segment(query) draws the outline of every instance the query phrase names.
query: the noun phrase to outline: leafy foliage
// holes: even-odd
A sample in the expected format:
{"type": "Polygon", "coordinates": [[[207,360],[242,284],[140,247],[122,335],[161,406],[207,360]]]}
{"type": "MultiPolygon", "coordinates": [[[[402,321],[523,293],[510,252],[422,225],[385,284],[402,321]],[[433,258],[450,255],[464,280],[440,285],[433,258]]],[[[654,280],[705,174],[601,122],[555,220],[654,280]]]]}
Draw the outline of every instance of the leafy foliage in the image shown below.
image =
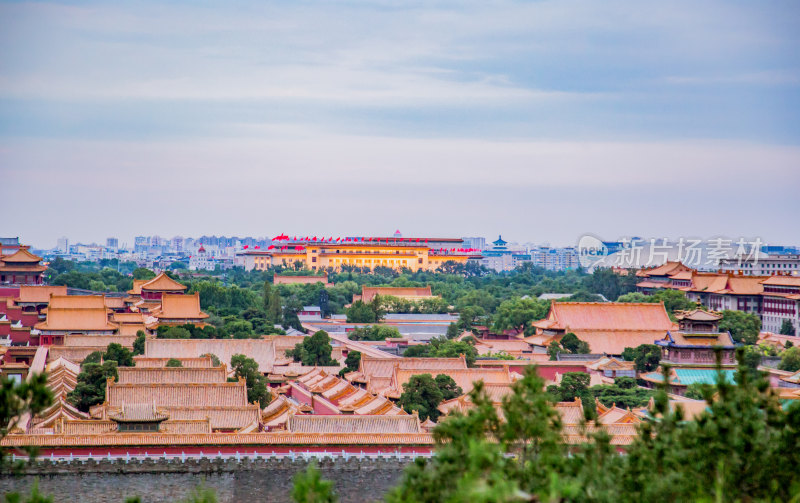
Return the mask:
{"type": "Polygon", "coordinates": [[[178,368],[183,367],[182,362],[178,359],[174,358],[170,358],[166,363],[165,366],[168,368],[178,368]]]}
{"type": "Polygon", "coordinates": [[[464,355],[468,366],[473,366],[477,357],[477,351],[473,345],[466,341],[449,340],[445,337],[438,337],[431,339],[430,344],[424,345],[409,346],[404,353],[404,357],[455,358],[464,355]]]}
{"type": "Polygon", "coordinates": [[[294,361],[301,362],[305,365],[311,366],[315,365],[320,366],[334,366],[338,363],[331,357],[332,347],[327,332],[321,330],[309,337],[305,337],[302,342],[297,344],[294,349],[286,351],[286,356],[294,359],[294,361]]]}
{"type": "MultiPolygon", "coordinates": [[[[31,374],[26,380],[20,382],[4,377],[0,381],[0,441],[16,426],[19,419],[24,413],[37,414],[51,405],[53,400],[53,395],[47,387],[47,379],[46,374],[31,374]]],[[[6,449],[0,447],[0,469],[6,468],[6,449]]],[[[28,451],[33,456],[34,450],[28,451]]]]}
{"type": "Polygon", "coordinates": [[[145,347],[146,335],[144,331],[138,330],[136,335],[136,339],[134,340],[133,347],[133,356],[139,355],[143,355],[145,351],[145,347]]]}
{"type": "Polygon", "coordinates": [[[358,327],[348,333],[348,338],[352,340],[382,341],[388,338],[402,338],[397,328],[391,326],[379,325],[369,325],[371,326],[358,327]]]}
{"type": "Polygon", "coordinates": [[[231,367],[234,372],[235,378],[244,378],[246,382],[248,402],[253,403],[258,402],[263,407],[267,405],[271,400],[271,395],[267,388],[266,379],[260,371],[257,362],[253,359],[241,354],[236,354],[231,357],[231,367]]]}
{"type": "Polygon", "coordinates": [[[81,371],[77,379],[77,385],[67,396],[68,400],[76,407],[83,412],[88,412],[91,406],[101,403],[105,400],[106,382],[108,378],[117,378],[117,362],[114,360],[107,360],[102,363],[84,362],[81,367],[81,371]]]}
{"type": "MultiPolygon", "coordinates": [[[[657,391],[654,397],[653,421],[643,423],[638,434],[624,456],[619,456],[606,433],[588,434],[583,444],[567,444],[562,436],[560,419],[543,389],[544,381],[531,369],[512,386],[514,392],[503,399],[503,422],[479,384],[471,394],[475,407],[465,415],[455,414],[444,421],[433,431],[438,445],[433,459],[417,459],[406,471],[400,485],[388,497],[389,502],[486,501],[512,502],[521,500],[595,502],[684,501],[795,501],[800,495],[800,485],[793,467],[800,457],[800,403],[783,408],[764,380],[751,381],[748,370],[740,367],[734,385],[721,378],[713,397],[708,393],[708,410],[692,421],[685,421],[680,407],[672,411],[665,390],[657,391]]],[[[617,386],[630,390],[631,381],[618,381],[617,386]]]]}
{"type": "Polygon", "coordinates": [[[587,342],[580,340],[575,334],[570,332],[563,336],[560,341],[552,341],[548,346],[547,351],[551,361],[556,361],[559,353],[574,354],[590,354],[590,348],[587,342]]]}
{"type": "Polygon", "coordinates": [[[437,420],[441,414],[437,408],[442,401],[460,396],[463,392],[451,377],[444,374],[438,374],[435,379],[429,374],[413,375],[409,381],[403,384],[403,392],[397,404],[407,412],[417,411],[421,422],[429,418],[433,421],[437,420]]]}
{"type": "Polygon", "coordinates": [[[784,350],[781,356],[781,360],[778,366],[778,369],[794,372],[800,370],[800,346],[795,346],[784,350]]]}
{"type": "Polygon", "coordinates": [[[636,380],[630,377],[616,377],[613,385],[598,385],[590,388],[592,395],[604,405],[609,406],[615,405],[622,408],[637,408],[645,406],[654,394],[653,390],[648,389],[637,386],[636,380]]]}
{"type": "Polygon", "coordinates": [[[346,309],[347,321],[349,323],[374,323],[381,320],[382,316],[378,308],[379,304],[375,302],[367,303],[357,299],[350,307],[346,309]]]}
{"type": "Polygon", "coordinates": [[[758,315],[739,311],[724,310],[719,325],[719,331],[729,331],[734,341],[746,344],[754,344],[757,342],[759,333],[761,329],[761,321],[758,315]]]}
{"type": "Polygon", "coordinates": [[[361,352],[357,351],[350,351],[347,355],[345,362],[345,367],[339,371],[339,376],[343,376],[348,373],[358,370],[360,365],[361,357],[361,352]]]}
{"type": "Polygon", "coordinates": [[[782,336],[783,335],[795,336],[795,329],[790,319],[783,319],[779,332],[782,336]]]}
{"type": "Polygon", "coordinates": [[[657,345],[651,344],[643,344],[634,348],[626,347],[622,354],[623,359],[627,361],[631,361],[635,362],[635,367],[638,372],[650,372],[655,370],[659,366],[661,355],[661,350],[657,345]]]}

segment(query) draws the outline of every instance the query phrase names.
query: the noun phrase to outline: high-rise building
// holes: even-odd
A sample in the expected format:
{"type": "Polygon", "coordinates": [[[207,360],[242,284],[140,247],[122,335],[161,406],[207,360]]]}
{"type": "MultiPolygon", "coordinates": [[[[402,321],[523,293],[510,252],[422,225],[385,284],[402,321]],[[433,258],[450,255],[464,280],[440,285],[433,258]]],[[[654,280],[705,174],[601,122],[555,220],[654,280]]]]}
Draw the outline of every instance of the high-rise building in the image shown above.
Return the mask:
{"type": "Polygon", "coordinates": [[[109,237],[106,241],[106,247],[111,249],[116,250],[119,248],[119,243],[118,238],[113,237],[109,237]]]}
{"type": "Polygon", "coordinates": [[[57,248],[58,252],[65,254],[68,253],[69,249],[69,241],[67,237],[62,237],[57,239],[57,248]]]}

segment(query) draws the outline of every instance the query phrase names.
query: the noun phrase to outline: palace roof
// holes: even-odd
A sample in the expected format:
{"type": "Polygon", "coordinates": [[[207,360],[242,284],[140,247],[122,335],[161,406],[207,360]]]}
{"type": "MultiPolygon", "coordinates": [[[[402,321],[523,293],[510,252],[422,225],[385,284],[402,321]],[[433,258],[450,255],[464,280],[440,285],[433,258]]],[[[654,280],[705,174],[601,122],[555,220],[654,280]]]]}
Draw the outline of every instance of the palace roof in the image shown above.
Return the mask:
{"type": "Polygon", "coordinates": [[[764,285],[781,286],[800,287],[800,277],[796,276],[786,276],[783,275],[779,276],[772,276],[760,282],[764,285]]]}
{"type": "Polygon", "coordinates": [[[668,261],[665,263],[651,269],[642,269],[635,274],[638,276],[669,276],[687,271],[692,271],[692,269],[684,265],[680,262],[674,261],[668,261]]]}
{"type": "Polygon", "coordinates": [[[109,419],[118,422],[159,422],[164,421],[169,418],[164,412],[157,409],[154,403],[134,404],[126,404],[124,403],[120,406],[118,411],[108,414],[109,419]]]}
{"type": "Polygon", "coordinates": [[[164,367],[118,367],[118,384],[190,384],[217,383],[225,382],[228,374],[227,369],[224,365],[217,367],[204,368],[164,367]]]}
{"type": "MultiPolygon", "coordinates": [[[[160,368],[165,367],[167,363],[171,358],[155,358],[138,355],[133,357],[135,366],[137,368],[160,368]]],[[[193,357],[177,358],[181,363],[183,368],[209,368],[213,367],[213,364],[211,356],[206,356],[204,357],[193,357]]]]}
{"type": "Polygon", "coordinates": [[[220,406],[238,406],[242,407],[247,405],[247,391],[244,381],[237,382],[225,382],[194,384],[181,383],[177,384],[170,383],[148,384],[131,384],[109,383],[106,391],[108,405],[113,406],[120,406],[125,403],[153,403],[161,407],[220,406]]]}
{"type": "Polygon", "coordinates": [[[90,347],[98,346],[105,347],[109,344],[114,343],[118,343],[125,347],[131,348],[135,340],[136,336],[112,335],[92,335],[70,334],[65,334],[63,345],[67,347],[90,347]]]}
{"type": "Polygon", "coordinates": [[[27,247],[22,247],[14,253],[9,255],[4,255],[0,257],[0,261],[4,262],[7,264],[37,264],[42,261],[42,258],[35,255],[28,251],[27,247]]]}
{"type": "MultiPolygon", "coordinates": [[[[717,369],[713,368],[688,368],[674,367],[670,369],[669,380],[671,384],[682,386],[687,386],[695,383],[710,384],[716,384],[717,380],[717,369]]],[[[643,374],[639,377],[650,382],[659,383],[663,382],[663,374],[659,371],[643,374]]],[[[728,383],[734,383],[734,375],[736,371],[733,369],[721,369],[722,376],[728,383]]]]}
{"type": "Polygon", "coordinates": [[[656,345],[665,346],[707,348],[719,346],[726,349],[732,349],[736,346],[729,332],[710,333],[706,332],[698,333],[687,333],[679,331],[669,331],[663,339],[656,341],[656,345]]]}
{"type": "MultiPolygon", "coordinates": [[[[117,422],[110,420],[65,420],[61,426],[56,428],[54,432],[58,435],[80,436],[87,435],[109,435],[114,436],[118,435],[127,436],[131,433],[118,433],[118,426],[117,422]]],[[[164,420],[159,427],[159,433],[166,434],[180,434],[184,435],[193,434],[207,434],[212,432],[210,422],[207,418],[200,420],[164,420]]]]}
{"type": "Polygon", "coordinates": [[[292,385],[299,385],[321,397],[340,411],[348,411],[358,415],[396,415],[406,414],[391,401],[384,397],[374,395],[361,388],[354,386],[347,381],[327,372],[321,368],[317,368],[295,380],[292,385]]]}
{"type": "Polygon", "coordinates": [[[133,295],[141,295],[141,286],[149,282],[151,280],[143,279],[134,279],[132,289],[127,292],[128,294],[133,295]]]}
{"type": "Polygon", "coordinates": [[[403,369],[416,370],[418,374],[430,373],[434,376],[450,369],[467,369],[466,361],[463,357],[455,358],[374,358],[362,355],[358,371],[349,373],[345,376],[349,381],[365,383],[367,390],[371,393],[379,393],[391,386],[395,369],[403,369]]]}
{"type": "Polygon", "coordinates": [[[473,388],[474,383],[478,381],[482,381],[486,384],[500,384],[509,385],[515,380],[514,376],[519,377],[518,374],[510,373],[507,366],[502,368],[485,368],[449,369],[438,371],[407,370],[395,368],[389,388],[383,392],[388,397],[398,398],[403,392],[403,384],[407,383],[413,376],[417,375],[428,374],[435,378],[439,374],[447,375],[452,378],[464,393],[469,393],[473,388]]]}
{"type": "MultiPolygon", "coordinates": [[[[262,339],[150,339],[145,341],[145,356],[151,358],[176,358],[199,357],[205,354],[215,354],[224,363],[229,366],[232,355],[243,354],[253,359],[259,364],[259,370],[263,373],[271,372],[276,360],[276,351],[275,344],[272,340],[262,339]]],[[[303,338],[297,337],[297,342],[301,342],[303,338]]]]}
{"type": "Polygon", "coordinates": [[[161,301],[161,310],[153,314],[159,319],[204,319],[209,316],[200,310],[200,305],[199,292],[190,295],[182,294],[163,294],[161,301]]]}
{"type": "Polygon", "coordinates": [[[67,296],[67,286],[33,285],[20,285],[19,290],[19,296],[15,299],[17,303],[38,303],[50,303],[50,295],[67,296]]]}
{"type": "Polygon", "coordinates": [[[52,309],[106,309],[104,295],[51,295],[49,302],[48,311],[52,309]]]}
{"type": "Polygon", "coordinates": [[[625,347],[635,347],[641,344],[653,344],[655,340],[662,338],[666,331],[676,328],[666,312],[663,303],[592,303],[552,302],[548,318],[532,323],[541,332],[552,331],[558,334],[573,333],[581,340],[588,343],[593,353],[621,354],[625,347]]]}
{"type": "Polygon", "coordinates": [[[146,291],[158,291],[165,292],[169,291],[174,292],[184,292],[188,287],[172,279],[164,271],[154,278],[140,285],[140,289],[146,291]]]}
{"type": "Polygon", "coordinates": [[[687,311],[677,311],[675,314],[676,319],[680,321],[682,320],[701,321],[718,321],[722,319],[722,314],[714,313],[701,309],[694,309],[687,311]]]}
{"type": "Polygon", "coordinates": [[[668,330],[674,327],[662,303],[622,303],[610,302],[606,303],[584,302],[552,302],[548,317],[533,325],[545,329],[573,331],[578,330],[668,330]]]}
{"type": "Polygon", "coordinates": [[[341,433],[377,434],[409,434],[422,433],[418,416],[414,415],[294,415],[288,418],[287,431],[294,433],[336,434],[341,433]]]}
{"type": "Polygon", "coordinates": [[[108,321],[108,311],[105,306],[103,296],[57,296],[53,295],[46,313],[46,320],[35,325],[36,329],[46,331],[113,331],[117,330],[117,325],[108,321]]]}

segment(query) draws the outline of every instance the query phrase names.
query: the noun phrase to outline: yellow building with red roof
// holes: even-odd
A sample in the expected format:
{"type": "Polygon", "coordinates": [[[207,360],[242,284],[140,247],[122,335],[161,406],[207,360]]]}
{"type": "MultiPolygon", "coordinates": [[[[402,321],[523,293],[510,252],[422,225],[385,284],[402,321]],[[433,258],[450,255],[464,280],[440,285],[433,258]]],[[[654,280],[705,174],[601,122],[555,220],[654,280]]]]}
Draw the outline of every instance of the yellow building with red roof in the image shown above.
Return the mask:
{"type": "Polygon", "coordinates": [[[357,237],[333,240],[329,239],[303,238],[288,239],[288,236],[281,236],[283,240],[265,250],[246,250],[238,255],[244,260],[246,270],[264,270],[277,266],[291,266],[299,261],[306,270],[339,270],[343,267],[353,267],[371,269],[378,267],[386,267],[394,269],[425,270],[436,270],[447,262],[465,264],[470,258],[480,259],[480,250],[469,250],[463,247],[463,240],[446,238],[357,237]]]}

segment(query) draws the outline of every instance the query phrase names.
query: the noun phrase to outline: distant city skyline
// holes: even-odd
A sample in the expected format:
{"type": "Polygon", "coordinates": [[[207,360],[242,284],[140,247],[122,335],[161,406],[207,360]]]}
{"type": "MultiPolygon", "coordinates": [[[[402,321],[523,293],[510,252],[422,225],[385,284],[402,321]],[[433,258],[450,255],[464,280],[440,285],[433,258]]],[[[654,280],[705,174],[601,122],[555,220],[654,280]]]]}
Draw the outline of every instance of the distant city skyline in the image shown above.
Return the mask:
{"type": "Polygon", "coordinates": [[[800,5],[794,2],[596,2],[576,0],[561,2],[280,3],[247,1],[234,5],[147,1],[131,5],[103,2],[1,3],[0,8],[0,181],[5,219],[2,232],[43,246],[66,234],[76,240],[101,242],[110,234],[127,243],[137,234],[184,235],[218,234],[257,235],[282,232],[385,234],[396,228],[420,235],[481,236],[571,244],[579,235],[758,236],[768,243],[792,243],[798,239],[800,168],[800,5]]]}

